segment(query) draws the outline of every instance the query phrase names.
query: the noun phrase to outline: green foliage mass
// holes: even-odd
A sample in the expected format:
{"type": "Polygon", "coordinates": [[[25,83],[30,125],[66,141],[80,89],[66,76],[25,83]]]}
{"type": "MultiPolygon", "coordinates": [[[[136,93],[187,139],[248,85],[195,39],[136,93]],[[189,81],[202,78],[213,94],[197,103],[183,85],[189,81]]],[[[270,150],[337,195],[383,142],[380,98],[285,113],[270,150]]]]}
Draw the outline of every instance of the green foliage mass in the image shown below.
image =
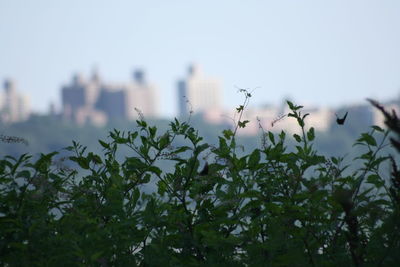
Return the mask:
{"type": "Polygon", "coordinates": [[[86,147],[76,142],[67,148],[69,155],[60,159],[56,152],[41,155],[37,160],[26,154],[17,158],[6,156],[0,160],[0,264],[4,266],[341,266],[394,266],[400,262],[400,173],[392,159],[392,174],[382,170],[382,165],[391,162],[390,156],[380,154],[381,150],[388,145],[388,132],[375,126],[358,138],[354,146],[364,147],[364,151],[348,164],[339,157],[325,157],[313,147],[317,136],[313,128],[307,128],[304,121],[307,114],[302,114],[301,107],[288,102],[291,112],[288,119],[297,119],[301,133],[289,136],[285,133],[264,132],[262,145],[247,153],[243,152],[236,139],[236,130],[247,123],[238,119],[235,130],[224,130],[214,145],[207,143],[189,123],[174,120],[163,132],[143,120],[137,121],[138,128],[133,131],[110,131],[108,138],[99,141],[100,153],[88,151],[86,147]],[[347,168],[357,161],[361,163],[359,168],[352,172],[347,168]],[[151,183],[157,184],[152,193],[143,189],[151,183]],[[295,143],[294,150],[287,150],[287,141],[295,143]],[[169,169],[160,168],[161,164],[169,164],[169,169]]]}
{"type": "MultiPolygon", "coordinates": [[[[28,145],[1,142],[0,137],[0,158],[9,155],[17,157],[24,153],[28,153],[36,156],[41,153],[49,153],[56,151],[63,153],[63,148],[71,144],[71,139],[86,145],[91,152],[101,153],[101,149],[98,145],[97,140],[106,138],[108,132],[114,129],[118,129],[122,131],[136,131],[140,129],[132,121],[119,121],[113,120],[103,127],[98,127],[89,124],[80,126],[64,120],[58,117],[50,116],[42,116],[34,115],[27,121],[10,124],[2,124],[0,121],[0,135],[13,136],[21,137],[28,142],[28,145]]],[[[321,155],[337,156],[348,155],[353,157],[362,152],[362,148],[352,147],[354,140],[363,132],[368,131],[371,124],[366,121],[361,121],[362,114],[354,115],[351,112],[345,126],[338,126],[334,120],[328,131],[324,132],[316,132],[317,138],[314,143],[314,147],[321,155]]],[[[218,145],[218,137],[224,129],[231,128],[231,125],[219,125],[207,123],[200,114],[191,116],[190,125],[197,130],[207,143],[214,145],[218,145]]],[[[236,141],[246,148],[247,152],[251,151],[259,147],[261,139],[254,136],[237,136],[236,141]]],[[[154,120],[146,120],[148,123],[156,126],[158,131],[165,132],[169,127],[169,120],[158,119],[154,120]]],[[[288,139],[286,142],[290,150],[293,146],[294,140],[288,139]]],[[[237,109],[239,111],[246,108],[241,104],[237,109]]],[[[272,127],[268,130],[275,131],[276,127],[272,127]]],[[[243,121],[241,125],[246,126],[247,122],[243,121]]]]}

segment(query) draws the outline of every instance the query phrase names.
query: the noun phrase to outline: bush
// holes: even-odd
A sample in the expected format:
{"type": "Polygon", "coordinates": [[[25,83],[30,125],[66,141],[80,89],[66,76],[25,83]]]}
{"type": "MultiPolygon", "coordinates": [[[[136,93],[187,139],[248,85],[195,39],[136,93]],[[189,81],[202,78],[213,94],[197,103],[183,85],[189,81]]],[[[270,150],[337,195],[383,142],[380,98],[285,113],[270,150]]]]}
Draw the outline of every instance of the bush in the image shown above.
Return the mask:
{"type": "Polygon", "coordinates": [[[390,266],[400,262],[400,218],[399,214],[400,196],[400,174],[393,159],[391,179],[381,166],[391,161],[389,155],[381,155],[380,151],[386,146],[389,132],[374,125],[369,133],[363,133],[354,145],[365,147],[365,151],[354,160],[363,161],[363,167],[349,174],[345,169],[354,162],[347,162],[342,158],[319,155],[313,148],[314,128],[306,128],[300,106],[287,102],[292,112],[288,115],[298,121],[302,133],[289,136],[284,133],[264,132],[262,146],[246,154],[236,142],[236,131],[248,123],[240,119],[245,105],[238,107],[239,119],[234,130],[223,130],[217,146],[206,144],[189,123],[174,120],[167,131],[158,135],[156,127],[149,126],[145,121],[137,121],[140,130],[131,132],[111,131],[107,141],[99,140],[104,155],[87,152],[85,147],[75,142],[69,148],[71,157],[56,160],[57,153],[44,154],[36,162],[27,154],[17,158],[5,157],[0,162],[0,264],[6,266],[162,266],[336,266],[340,264],[359,266],[390,266]],[[130,148],[130,153],[122,160],[117,160],[121,146],[130,148]],[[293,138],[297,144],[292,151],[285,144],[286,138],[293,138]]]}

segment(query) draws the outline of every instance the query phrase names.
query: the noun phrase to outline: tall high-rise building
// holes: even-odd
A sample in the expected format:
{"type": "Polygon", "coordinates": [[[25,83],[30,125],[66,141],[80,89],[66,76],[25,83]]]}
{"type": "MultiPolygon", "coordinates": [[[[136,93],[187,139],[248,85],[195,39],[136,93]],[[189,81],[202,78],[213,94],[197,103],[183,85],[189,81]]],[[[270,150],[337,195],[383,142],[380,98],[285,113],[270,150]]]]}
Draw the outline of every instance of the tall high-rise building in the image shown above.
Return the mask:
{"type": "Polygon", "coordinates": [[[100,80],[97,72],[94,72],[91,79],[86,80],[80,73],[73,76],[71,83],[62,87],[62,115],[65,119],[74,121],[79,124],[90,123],[97,125],[102,125],[106,123],[107,119],[106,115],[102,112],[97,111],[95,107],[100,91],[100,80]]]}
{"type": "Polygon", "coordinates": [[[185,79],[178,82],[178,102],[179,116],[184,117],[188,115],[190,111],[203,113],[217,110],[221,110],[221,101],[222,89],[220,80],[215,78],[204,76],[199,66],[194,64],[189,67],[188,75],[185,79]]]}
{"type": "Polygon", "coordinates": [[[134,119],[138,117],[138,112],[142,113],[145,117],[154,117],[158,116],[158,98],[155,86],[147,81],[144,71],[140,70],[136,70],[133,75],[133,80],[129,83],[117,85],[118,84],[112,84],[104,85],[102,89],[97,107],[105,112],[110,118],[122,117],[129,120],[134,119]],[[115,105],[119,102],[119,106],[115,105]]]}
{"type": "Polygon", "coordinates": [[[153,117],[157,116],[157,99],[156,88],[145,79],[145,73],[141,70],[134,71],[134,81],[119,84],[115,83],[106,83],[101,80],[99,74],[95,71],[89,80],[85,80],[82,76],[76,75],[70,83],[62,88],[63,117],[81,124],[89,122],[99,125],[103,125],[109,119],[125,119],[130,120],[138,117],[137,109],[146,116],[153,117]]]}
{"type": "Polygon", "coordinates": [[[8,78],[4,83],[4,91],[0,95],[0,117],[2,121],[9,122],[16,122],[25,120],[29,118],[30,112],[29,98],[25,95],[17,91],[16,86],[14,81],[8,78]]]}

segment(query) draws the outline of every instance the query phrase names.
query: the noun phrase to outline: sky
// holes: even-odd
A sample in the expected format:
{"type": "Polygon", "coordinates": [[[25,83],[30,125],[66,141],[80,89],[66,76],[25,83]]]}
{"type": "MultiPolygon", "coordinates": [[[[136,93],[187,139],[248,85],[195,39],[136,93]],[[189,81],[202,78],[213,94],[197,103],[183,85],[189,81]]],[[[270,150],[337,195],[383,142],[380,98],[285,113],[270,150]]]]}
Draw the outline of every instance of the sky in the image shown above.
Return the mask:
{"type": "Polygon", "coordinates": [[[60,109],[62,85],[70,81],[73,74],[79,72],[89,77],[94,67],[98,69],[103,79],[110,82],[129,82],[134,68],[144,68],[149,81],[157,85],[161,98],[160,109],[162,117],[173,117],[177,111],[177,80],[185,77],[189,63],[195,62],[201,66],[205,75],[221,78],[223,85],[223,104],[227,109],[236,107],[244,100],[237,88],[246,88],[254,92],[249,106],[269,104],[278,105],[287,97],[299,104],[336,107],[354,103],[366,103],[365,98],[370,97],[383,101],[400,97],[400,1],[378,0],[303,0],[279,0],[274,1],[250,0],[157,0],[125,0],[104,1],[100,0],[0,0],[0,82],[10,77],[16,81],[18,90],[30,96],[31,104],[35,111],[46,112],[51,101],[60,109]]]}

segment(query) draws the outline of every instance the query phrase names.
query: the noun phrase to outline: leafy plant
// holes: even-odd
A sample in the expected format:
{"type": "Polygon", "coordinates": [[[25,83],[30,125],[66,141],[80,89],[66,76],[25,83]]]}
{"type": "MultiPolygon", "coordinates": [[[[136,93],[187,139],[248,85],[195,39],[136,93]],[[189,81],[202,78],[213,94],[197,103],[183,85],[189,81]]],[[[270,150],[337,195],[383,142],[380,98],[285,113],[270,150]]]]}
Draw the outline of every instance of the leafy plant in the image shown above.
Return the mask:
{"type": "Polygon", "coordinates": [[[138,130],[124,132],[114,129],[107,140],[99,140],[99,145],[103,150],[101,154],[90,152],[82,145],[76,142],[67,148],[70,154],[67,160],[57,160],[57,152],[43,155],[35,162],[28,154],[17,158],[5,157],[0,162],[0,264],[7,266],[22,265],[53,266],[57,265],[130,266],[266,266],[336,266],[340,264],[359,266],[390,266],[400,262],[398,251],[400,247],[399,229],[400,173],[394,160],[389,155],[382,155],[382,149],[386,146],[389,132],[376,126],[372,127],[370,132],[362,134],[354,145],[364,147],[364,152],[355,159],[323,156],[314,149],[315,129],[306,127],[302,106],[287,102],[291,112],[287,115],[298,122],[301,133],[289,136],[285,133],[262,132],[264,142],[259,148],[246,152],[236,141],[237,131],[248,123],[242,116],[251,94],[244,90],[245,102],[237,108],[238,117],[233,128],[224,130],[218,139],[218,145],[209,145],[188,122],[172,121],[166,131],[159,133],[157,128],[142,120],[137,120],[138,130]],[[363,166],[355,171],[348,171],[348,166],[359,160],[363,166]],[[391,177],[382,167],[390,161],[392,165],[391,177]],[[297,144],[292,148],[287,146],[288,138],[297,144]]]}

